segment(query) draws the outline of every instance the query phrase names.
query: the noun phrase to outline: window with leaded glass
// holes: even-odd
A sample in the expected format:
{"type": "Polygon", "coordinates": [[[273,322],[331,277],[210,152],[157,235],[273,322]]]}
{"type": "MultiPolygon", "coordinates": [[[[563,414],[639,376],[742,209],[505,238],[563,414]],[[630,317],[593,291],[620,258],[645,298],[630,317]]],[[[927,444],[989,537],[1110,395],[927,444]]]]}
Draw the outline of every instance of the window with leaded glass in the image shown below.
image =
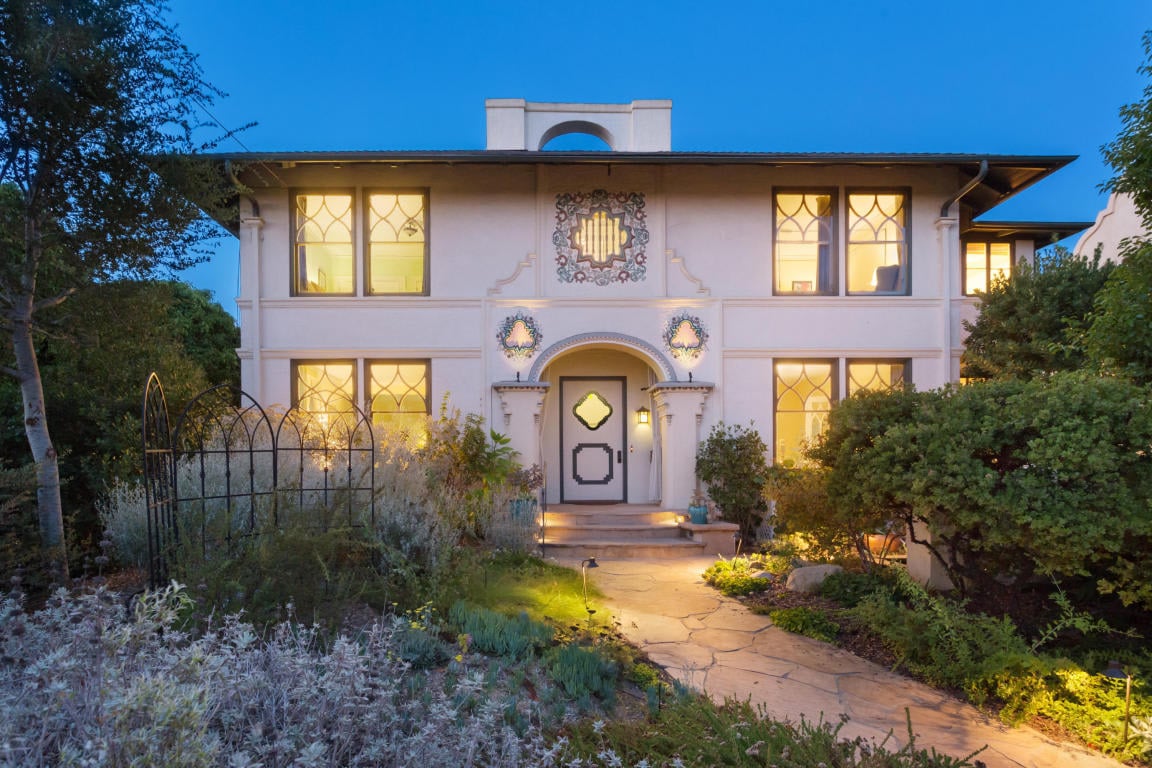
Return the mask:
{"type": "Polygon", "coordinates": [[[353,231],[353,210],[354,194],[350,191],[313,192],[297,191],[292,193],[293,229],[293,293],[298,295],[319,294],[355,294],[355,265],[353,231]]]}
{"type": "Polygon", "coordinates": [[[775,362],[775,403],[774,458],[777,463],[803,463],[803,448],[824,431],[831,406],[836,396],[836,362],[831,360],[796,360],[775,362]]]}
{"type": "Polygon", "coordinates": [[[356,360],[338,360],[334,361],[294,361],[292,401],[294,406],[315,416],[325,427],[339,418],[351,416],[355,410],[356,394],[355,382],[356,360]]]}
{"type": "Polygon", "coordinates": [[[981,292],[986,292],[995,281],[1010,278],[1012,268],[1012,244],[1007,242],[969,242],[965,244],[963,270],[964,282],[963,291],[964,295],[974,295],[981,292]]]}
{"type": "Polygon", "coordinates": [[[849,397],[861,391],[888,392],[901,389],[909,378],[909,362],[905,360],[848,360],[847,365],[847,388],[849,397]]]}
{"type": "Polygon", "coordinates": [[[366,366],[367,386],[369,401],[368,410],[374,425],[390,427],[406,431],[411,434],[422,435],[426,429],[429,413],[429,360],[369,360],[366,366]]]}
{"type": "Polygon", "coordinates": [[[836,265],[834,245],[834,191],[777,191],[774,195],[774,253],[775,293],[780,294],[836,294],[836,265]]]}
{"type": "Polygon", "coordinates": [[[423,191],[372,191],[367,194],[367,237],[367,281],[370,294],[427,294],[427,194],[423,191]]]}
{"type": "Polygon", "coordinates": [[[909,279],[907,229],[908,193],[896,191],[858,191],[848,191],[847,249],[846,254],[847,290],[849,294],[878,294],[899,295],[908,294],[909,279]]]}

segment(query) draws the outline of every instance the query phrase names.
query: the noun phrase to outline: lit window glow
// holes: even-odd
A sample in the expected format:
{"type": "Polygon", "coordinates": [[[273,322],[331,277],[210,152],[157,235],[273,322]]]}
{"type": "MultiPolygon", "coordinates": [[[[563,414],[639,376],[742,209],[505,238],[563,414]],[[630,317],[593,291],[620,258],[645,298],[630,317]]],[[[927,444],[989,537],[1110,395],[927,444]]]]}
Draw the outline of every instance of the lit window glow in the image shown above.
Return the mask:
{"type": "Polygon", "coordinates": [[[776,290],[777,294],[829,294],[835,291],[835,267],[833,247],[833,196],[829,193],[776,193],[775,198],[775,270],[776,290]]]}
{"type": "Polygon", "coordinates": [[[348,193],[296,193],[294,199],[294,291],[301,294],[352,294],[355,288],[353,230],[353,196],[348,193]]]}
{"type": "Polygon", "coordinates": [[[808,360],[779,362],[775,366],[775,445],[774,458],[777,463],[790,462],[804,464],[803,449],[824,431],[835,392],[834,382],[836,366],[832,361],[808,360]]]}
{"type": "Polygon", "coordinates": [[[369,411],[374,426],[384,426],[404,431],[421,441],[426,433],[429,410],[429,363],[424,360],[400,360],[396,361],[370,361],[367,367],[369,398],[369,411]]]}
{"type": "Polygon", "coordinates": [[[628,229],[623,224],[623,216],[610,214],[603,210],[593,210],[590,215],[582,217],[572,235],[573,246],[580,251],[581,257],[598,265],[604,265],[613,260],[623,260],[623,249],[627,246],[630,236],[628,229]]]}
{"type": "Polygon", "coordinates": [[[849,397],[861,391],[889,392],[902,388],[905,384],[908,366],[907,361],[847,361],[847,384],[849,397]]]}
{"type": "Polygon", "coordinates": [[[1011,244],[1006,242],[997,243],[977,242],[965,243],[964,270],[964,295],[971,295],[987,291],[990,286],[998,280],[1006,280],[1011,276],[1012,258],[1011,244]]]}
{"type": "Polygon", "coordinates": [[[368,231],[368,280],[371,294],[423,294],[425,290],[426,256],[426,198],[423,192],[371,192],[367,197],[368,231]]]}
{"type": "Polygon", "coordinates": [[[354,410],[355,396],[355,375],[356,365],[352,360],[351,361],[296,363],[296,368],[294,405],[303,411],[316,416],[319,423],[325,428],[339,419],[350,417],[354,410]]]}
{"type": "Polygon", "coordinates": [[[907,294],[908,276],[906,215],[906,194],[894,192],[851,192],[847,194],[849,212],[847,254],[847,288],[849,293],[907,294]]]}

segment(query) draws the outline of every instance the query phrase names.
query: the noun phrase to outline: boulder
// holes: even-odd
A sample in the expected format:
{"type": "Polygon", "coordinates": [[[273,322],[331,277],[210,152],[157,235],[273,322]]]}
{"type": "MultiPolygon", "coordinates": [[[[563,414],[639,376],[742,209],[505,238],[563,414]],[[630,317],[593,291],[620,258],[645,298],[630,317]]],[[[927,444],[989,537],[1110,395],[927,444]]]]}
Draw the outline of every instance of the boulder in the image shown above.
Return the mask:
{"type": "Polygon", "coordinates": [[[786,584],[787,590],[807,593],[814,592],[829,575],[843,571],[843,567],[836,565],[814,565],[795,568],[788,577],[786,584]]]}

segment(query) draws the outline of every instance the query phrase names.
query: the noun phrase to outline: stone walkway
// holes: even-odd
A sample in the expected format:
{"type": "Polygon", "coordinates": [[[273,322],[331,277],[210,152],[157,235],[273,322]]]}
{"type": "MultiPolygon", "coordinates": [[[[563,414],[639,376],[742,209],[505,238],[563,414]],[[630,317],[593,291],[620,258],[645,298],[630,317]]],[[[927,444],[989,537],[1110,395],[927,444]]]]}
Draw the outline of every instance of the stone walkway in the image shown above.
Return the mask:
{"type": "Polygon", "coordinates": [[[905,707],[909,710],[918,746],[964,757],[987,745],[977,758],[991,768],[1072,766],[1117,768],[1121,763],[1070,745],[1058,744],[1030,728],[1008,728],[956,699],[831,646],[775,628],[767,618],[749,612],[738,601],[724,597],[704,583],[700,574],[714,561],[710,556],[669,560],[607,560],[588,572],[589,580],[601,590],[624,635],[681,682],[706,692],[717,702],[729,697],[761,705],[769,716],[779,719],[837,720],[842,713],[850,718],[841,732],[845,737],[862,736],[880,741],[889,736],[889,747],[907,742],[905,707]]]}

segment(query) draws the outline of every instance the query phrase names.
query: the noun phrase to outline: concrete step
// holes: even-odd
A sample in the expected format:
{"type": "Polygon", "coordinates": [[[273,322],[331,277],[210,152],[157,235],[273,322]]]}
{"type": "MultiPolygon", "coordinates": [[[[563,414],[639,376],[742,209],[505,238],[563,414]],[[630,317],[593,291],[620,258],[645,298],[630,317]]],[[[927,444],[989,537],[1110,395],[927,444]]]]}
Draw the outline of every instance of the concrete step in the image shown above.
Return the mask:
{"type": "Polygon", "coordinates": [[[645,541],[682,538],[682,533],[676,523],[652,524],[607,523],[601,524],[573,524],[565,521],[561,523],[550,523],[544,527],[545,540],[549,543],[555,542],[576,541],[588,539],[615,539],[639,541],[645,541]]]}
{"type": "Polygon", "coordinates": [[[646,508],[630,508],[626,507],[612,508],[601,508],[591,507],[573,509],[570,505],[560,509],[550,508],[544,515],[545,526],[592,524],[659,525],[668,525],[675,524],[679,516],[683,514],[674,511],[646,508]]]}
{"type": "Polygon", "coordinates": [[[555,557],[562,560],[595,557],[608,561],[612,560],[676,558],[698,556],[704,553],[704,544],[686,539],[675,539],[638,541],[630,539],[589,539],[579,541],[552,543],[546,542],[543,548],[545,556],[555,557]]]}

